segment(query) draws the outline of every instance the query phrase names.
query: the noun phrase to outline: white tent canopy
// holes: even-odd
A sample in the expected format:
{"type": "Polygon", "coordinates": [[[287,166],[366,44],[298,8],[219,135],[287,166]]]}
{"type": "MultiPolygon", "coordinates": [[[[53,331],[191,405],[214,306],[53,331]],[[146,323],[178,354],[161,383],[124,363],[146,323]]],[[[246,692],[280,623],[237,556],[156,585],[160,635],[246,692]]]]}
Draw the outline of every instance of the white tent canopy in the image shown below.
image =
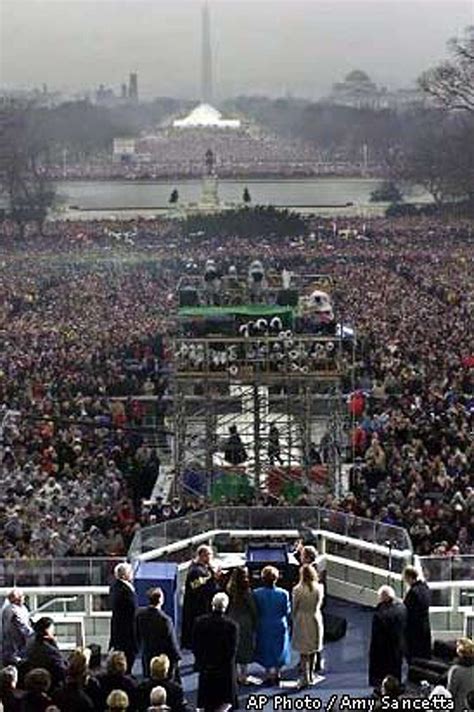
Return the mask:
{"type": "Polygon", "coordinates": [[[216,128],[235,129],[240,128],[241,122],[235,119],[223,119],[221,113],[209,104],[203,103],[194,108],[185,118],[173,121],[173,127],[178,128],[215,127],[216,128]]]}

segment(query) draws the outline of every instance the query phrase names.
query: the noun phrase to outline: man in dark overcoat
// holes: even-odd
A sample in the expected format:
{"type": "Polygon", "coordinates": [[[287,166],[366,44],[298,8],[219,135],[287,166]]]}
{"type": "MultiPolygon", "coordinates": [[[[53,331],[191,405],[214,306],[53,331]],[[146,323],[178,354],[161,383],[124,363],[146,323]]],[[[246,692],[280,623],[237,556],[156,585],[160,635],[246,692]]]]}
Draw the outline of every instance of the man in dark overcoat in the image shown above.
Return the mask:
{"type": "Polygon", "coordinates": [[[163,654],[167,656],[170,662],[170,677],[174,677],[181,656],[172,619],[161,609],[164,603],[164,594],[160,588],[155,588],[148,591],[149,606],[138,609],[136,616],[136,632],[137,646],[141,652],[144,677],[150,677],[150,662],[152,658],[163,654]]]}
{"type": "Polygon", "coordinates": [[[193,648],[196,668],[199,674],[197,706],[207,712],[213,712],[217,709],[227,704],[231,705],[233,710],[238,708],[236,669],[236,657],[238,642],[238,625],[230,618],[226,614],[229,603],[229,599],[226,593],[217,593],[212,600],[212,613],[200,617],[195,624],[193,632],[193,648]]]}
{"type": "Polygon", "coordinates": [[[132,672],[137,650],[135,631],[135,618],[137,606],[137,598],[133,583],[133,570],[131,565],[125,562],[117,565],[114,570],[115,579],[110,588],[110,602],[112,613],[109,649],[124,652],[127,660],[128,672],[132,672]]]}
{"type": "Polygon", "coordinates": [[[391,586],[385,585],[378,590],[378,602],[373,616],[369,658],[369,684],[379,691],[383,679],[388,675],[394,676],[397,680],[401,681],[402,665],[405,649],[406,611],[404,604],[396,598],[395,592],[391,586]]]}
{"type": "Polygon", "coordinates": [[[235,425],[229,426],[229,436],[225,445],[224,452],[224,459],[233,465],[239,465],[247,460],[247,453],[243,443],[235,425]]]}
{"type": "Polygon", "coordinates": [[[410,588],[405,596],[404,601],[407,612],[406,641],[406,656],[409,663],[414,658],[431,659],[431,629],[430,624],[429,611],[431,600],[431,592],[426,582],[422,580],[416,568],[412,566],[407,566],[404,571],[404,580],[410,588]]]}

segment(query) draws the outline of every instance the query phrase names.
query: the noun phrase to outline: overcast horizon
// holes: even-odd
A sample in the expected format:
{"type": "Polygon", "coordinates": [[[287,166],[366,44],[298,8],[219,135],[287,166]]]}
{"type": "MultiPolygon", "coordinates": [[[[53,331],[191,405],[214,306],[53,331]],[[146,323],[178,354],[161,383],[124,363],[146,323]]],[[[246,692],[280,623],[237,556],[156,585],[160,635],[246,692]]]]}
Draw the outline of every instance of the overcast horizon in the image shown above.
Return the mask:
{"type": "MultiPolygon", "coordinates": [[[[244,94],[279,96],[287,94],[313,99],[325,94],[352,69],[363,69],[377,84],[393,88],[413,86],[420,73],[447,57],[447,41],[474,22],[474,0],[363,0],[210,0],[214,85],[217,99],[244,94]]],[[[201,45],[201,0],[3,0],[1,7],[1,45],[0,84],[7,89],[30,89],[46,83],[49,89],[73,93],[91,91],[102,83],[117,92],[131,70],[138,72],[140,97],[170,96],[195,99],[199,94],[201,45]]]]}

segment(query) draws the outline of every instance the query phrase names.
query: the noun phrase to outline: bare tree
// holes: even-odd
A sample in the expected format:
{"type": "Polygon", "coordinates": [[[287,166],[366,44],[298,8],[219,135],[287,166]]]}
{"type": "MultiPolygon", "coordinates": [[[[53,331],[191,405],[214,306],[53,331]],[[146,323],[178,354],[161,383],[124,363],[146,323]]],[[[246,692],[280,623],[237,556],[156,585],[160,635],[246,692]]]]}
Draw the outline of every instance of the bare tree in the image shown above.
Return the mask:
{"type": "Polygon", "coordinates": [[[5,100],[0,106],[0,188],[7,198],[9,216],[17,222],[22,236],[27,222],[35,220],[41,232],[46,217],[48,208],[54,203],[55,197],[54,187],[46,176],[45,170],[48,154],[48,145],[33,106],[5,100]]]}
{"type": "Polygon", "coordinates": [[[474,116],[466,113],[453,113],[437,110],[420,114],[416,123],[412,128],[404,143],[394,148],[387,154],[386,171],[388,177],[399,184],[408,186],[419,185],[424,187],[432,196],[435,203],[438,207],[453,201],[461,201],[472,202],[474,198],[474,116]]]}
{"type": "Polygon", "coordinates": [[[462,110],[474,112],[474,25],[466,28],[463,38],[453,38],[448,44],[451,59],[423,73],[419,79],[419,84],[424,91],[435,99],[436,103],[449,110],[462,110]]]}

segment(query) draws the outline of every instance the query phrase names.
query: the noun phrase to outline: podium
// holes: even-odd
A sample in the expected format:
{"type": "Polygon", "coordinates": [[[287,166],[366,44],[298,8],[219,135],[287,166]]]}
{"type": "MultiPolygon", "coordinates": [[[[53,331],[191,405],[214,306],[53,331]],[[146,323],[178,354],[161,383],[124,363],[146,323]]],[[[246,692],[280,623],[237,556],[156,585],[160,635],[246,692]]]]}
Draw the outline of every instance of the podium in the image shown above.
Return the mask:
{"type": "Polygon", "coordinates": [[[168,563],[140,561],[135,571],[134,578],[134,584],[140,606],[148,606],[148,601],[147,592],[152,588],[158,587],[162,589],[164,594],[164,599],[163,611],[168,614],[176,626],[178,617],[178,566],[174,563],[168,563]]]}
{"type": "Polygon", "coordinates": [[[298,573],[297,561],[291,560],[285,543],[267,542],[262,543],[249,543],[247,547],[245,558],[245,564],[249,570],[251,585],[252,588],[256,588],[262,585],[261,578],[261,572],[265,566],[270,565],[278,569],[280,576],[278,585],[290,590],[297,581],[298,573]]]}

